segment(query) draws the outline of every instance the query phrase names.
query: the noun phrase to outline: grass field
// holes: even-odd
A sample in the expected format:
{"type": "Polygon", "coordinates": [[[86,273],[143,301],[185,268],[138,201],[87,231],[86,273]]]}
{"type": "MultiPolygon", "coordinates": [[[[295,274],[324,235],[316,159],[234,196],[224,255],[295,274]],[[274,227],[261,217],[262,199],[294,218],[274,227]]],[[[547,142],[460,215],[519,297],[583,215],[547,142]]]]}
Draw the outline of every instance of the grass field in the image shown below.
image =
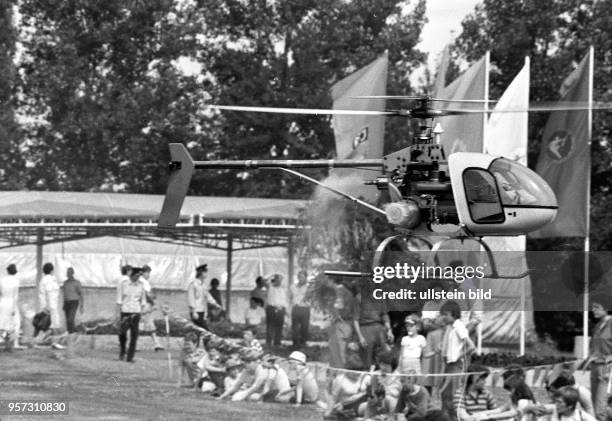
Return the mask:
{"type": "MultiPolygon", "coordinates": [[[[118,360],[117,336],[103,335],[89,336],[74,336],[67,350],[39,349],[16,350],[11,353],[0,351],[0,400],[48,400],[69,402],[69,416],[14,416],[0,415],[0,420],[35,420],[56,419],[79,420],[181,420],[243,421],[322,420],[322,411],[315,406],[305,406],[298,408],[286,404],[220,401],[187,388],[178,387],[178,358],[180,354],[180,338],[171,338],[170,343],[171,354],[173,358],[172,376],[168,367],[167,352],[153,352],[151,338],[141,336],[135,363],[131,364],[118,360]]],[[[508,393],[499,388],[492,391],[499,405],[508,399],[508,393]]],[[[548,401],[544,389],[534,389],[537,398],[542,402],[548,401]]]]}
{"type": "MultiPolygon", "coordinates": [[[[81,337],[76,344],[68,350],[36,349],[16,350],[12,353],[0,352],[0,400],[15,400],[32,399],[65,401],[69,403],[69,416],[0,416],[1,420],[36,420],[55,419],[78,420],[238,420],[242,421],[285,420],[322,420],[322,413],[313,406],[295,407],[288,405],[265,403],[220,401],[189,389],[176,387],[178,377],[176,363],[173,369],[173,377],[169,376],[166,352],[155,353],[146,349],[151,347],[151,340],[145,337],[138,341],[142,351],[136,354],[136,362],[132,364],[117,360],[117,343],[115,337],[96,337],[95,349],[91,349],[90,337],[81,337]]],[[[178,340],[173,339],[172,352],[174,358],[178,358],[178,340]]]]}

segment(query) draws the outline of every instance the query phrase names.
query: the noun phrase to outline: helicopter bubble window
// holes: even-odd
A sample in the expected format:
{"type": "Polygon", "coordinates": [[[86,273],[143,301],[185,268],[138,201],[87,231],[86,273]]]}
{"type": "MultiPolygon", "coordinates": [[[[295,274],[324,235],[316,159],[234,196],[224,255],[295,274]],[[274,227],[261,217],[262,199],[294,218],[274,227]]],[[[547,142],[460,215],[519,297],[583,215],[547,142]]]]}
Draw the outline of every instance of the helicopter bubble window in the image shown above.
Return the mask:
{"type": "Polygon", "coordinates": [[[470,215],[473,221],[477,223],[499,223],[504,222],[505,218],[495,178],[491,173],[482,169],[470,168],[463,171],[463,179],[470,215]]]}
{"type": "Polygon", "coordinates": [[[556,206],[556,200],[553,192],[543,180],[526,167],[517,162],[502,158],[494,160],[489,168],[490,172],[494,175],[498,185],[502,204],[508,206],[536,206],[541,207],[556,206]]]}

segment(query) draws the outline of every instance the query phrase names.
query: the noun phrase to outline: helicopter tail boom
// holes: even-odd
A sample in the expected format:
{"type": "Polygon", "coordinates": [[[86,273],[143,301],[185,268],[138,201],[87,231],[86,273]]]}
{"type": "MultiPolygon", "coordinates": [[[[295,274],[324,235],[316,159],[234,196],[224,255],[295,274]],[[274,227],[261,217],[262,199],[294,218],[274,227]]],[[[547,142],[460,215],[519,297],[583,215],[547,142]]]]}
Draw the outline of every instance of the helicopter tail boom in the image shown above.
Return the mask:
{"type": "Polygon", "coordinates": [[[183,144],[179,143],[174,143],[169,145],[170,148],[171,160],[169,167],[171,173],[169,182],[164,201],[158,222],[158,228],[163,229],[174,228],[179,218],[181,209],[186,196],[195,167],[193,159],[183,144]]]}

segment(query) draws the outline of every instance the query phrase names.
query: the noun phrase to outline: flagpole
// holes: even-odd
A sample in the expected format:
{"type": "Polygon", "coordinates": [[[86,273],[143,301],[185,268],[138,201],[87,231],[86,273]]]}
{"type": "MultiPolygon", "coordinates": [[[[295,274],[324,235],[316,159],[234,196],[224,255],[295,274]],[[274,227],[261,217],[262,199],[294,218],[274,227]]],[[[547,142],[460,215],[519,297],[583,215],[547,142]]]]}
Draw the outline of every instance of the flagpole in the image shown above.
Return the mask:
{"type": "MultiPolygon", "coordinates": [[[[488,103],[489,97],[489,85],[490,63],[490,51],[485,52],[485,69],[484,98],[484,107],[487,111],[489,107],[488,103]]],[[[483,342],[483,325],[485,317],[483,317],[477,327],[477,354],[480,355],[482,354],[483,342]]],[[[482,138],[483,142],[481,150],[486,154],[485,145],[486,133],[488,116],[487,113],[484,113],[482,122],[483,126],[483,132],[482,138]]]]}
{"type": "MultiPolygon", "coordinates": [[[[520,307],[521,305],[520,320],[520,333],[519,352],[519,356],[525,355],[526,349],[526,286],[527,288],[526,282],[528,278],[524,277],[521,282],[521,294],[520,301],[521,299],[520,307]]],[[[525,63],[524,65],[527,69],[527,74],[529,79],[530,71],[530,59],[528,55],[525,59],[525,63]]],[[[524,134],[524,139],[528,139],[528,125],[526,125],[524,134]]],[[[524,240],[522,249],[523,253],[526,249],[526,240],[524,240]]],[[[524,106],[528,107],[529,99],[527,96],[527,102],[524,106]]],[[[526,161],[524,165],[527,165],[526,161]]],[[[526,84],[529,86],[529,83],[526,84]]]]}
{"type": "MultiPolygon", "coordinates": [[[[589,263],[590,241],[590,201],[591,173],[587,174],[586,198],[586,222],[584,246],[584,282],[583,305],[583,350],[582,355],[585,359],[588,355],[589,345],[589,328],[588,324],[589,314],[589,263]]],[[[591,45],[589,49],[588,90],[588,100],[589,106],[587,118],[587,145],[590,161],[591,148],[592,126],[592,116],[593,90],[594,54],[594,47],[591,45]]]]}

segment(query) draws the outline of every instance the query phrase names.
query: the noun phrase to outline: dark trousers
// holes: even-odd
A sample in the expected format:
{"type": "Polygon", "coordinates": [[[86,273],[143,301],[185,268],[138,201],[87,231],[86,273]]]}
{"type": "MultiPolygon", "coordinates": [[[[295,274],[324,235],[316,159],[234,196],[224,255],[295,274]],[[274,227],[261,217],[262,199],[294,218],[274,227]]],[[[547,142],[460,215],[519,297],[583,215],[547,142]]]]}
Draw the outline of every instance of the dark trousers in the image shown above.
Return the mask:
{"type": "Polygon", "coordinates": [[[75,318],[76,314],[79,304],[79,300],[69,300],[64,302],[63,308],[64,310],[66,319],[67,331],[70,333],[75,332],[75,318]]]}
{"type": "Polygon", "coordinates": [[[120,357],[124,356],[126,352],[127,334],[128,330],[130,333],[130,341],[127,353],[127,361],[131,361],[134,357],[139,331],[140,313],[121,313],[120,331],[119,335],[120,349],[120,357]]]}
{"type": "Polygon", "coordinates": [[[364,368],[368,371],[375,362],[374,356],[386,350],[386,327],[381,323],[372,323],[365,325],[360,325],[360,330],[367,343],[366,347],[361,349],[361,357],[364,364],[364,368]]]}
{"type": "Polygon", "coordinates": [[[198,317],[194,318],[192,314],[190,316],[193,323],[198,326],[202,328],[207,329],[207,324],[204,317],[205,313],[203,312],[197,312],[198,317]]]}
{"type": "Polygon", "coordinates": [[[292,325],[292,339],[294,347],[300,347],[306,345],[306,341],[308,340],[308,335],[310,315],[310,308],[303,306],[293,306],[291,315],[292,325]]]}
{"type": "Polygon", "coordinates": [[[272,306],[266,306],[265,310],[266,312],[266,345],[281,345],[283,324],[284,324],[285,313],[285,309],[283,308],[272,306]]]}

